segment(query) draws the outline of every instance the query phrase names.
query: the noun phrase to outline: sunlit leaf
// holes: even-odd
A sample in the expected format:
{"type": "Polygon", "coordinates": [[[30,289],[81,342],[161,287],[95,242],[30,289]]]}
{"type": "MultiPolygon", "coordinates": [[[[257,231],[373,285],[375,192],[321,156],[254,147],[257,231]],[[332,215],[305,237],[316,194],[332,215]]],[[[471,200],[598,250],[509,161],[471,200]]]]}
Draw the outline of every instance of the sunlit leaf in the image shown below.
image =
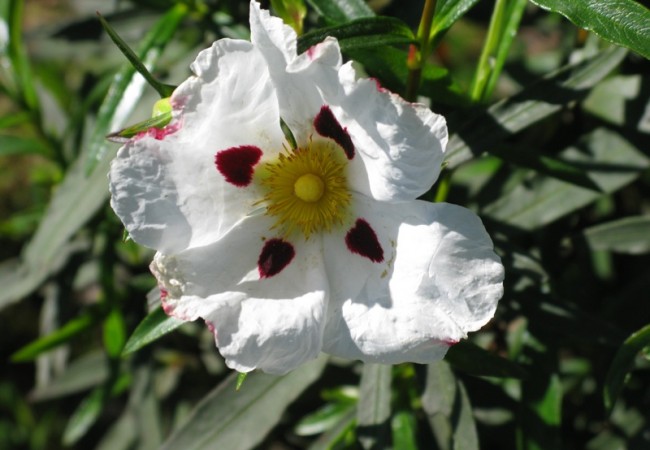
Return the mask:
{"type": "Polygon", "coordinates": [[[375,449],[386,448],[390,446],[389,427],[392,369],[390,365],[364,363],[361,377],[359,399],[357,407],[357,432],[359,440],[365,449],[375,449]]]}
{"type": "Polygon", "coordinates": [[[137,327],[124,346],[123,355],[127,355],[134,352],[165,335],[180,327],[184,322],[174,317],[167,315],[160,306],[147,315],[137,327]]]}
{"type": "Polygon", "coordinates": [[[432,24],[430,38],[434,42],[438,41],[443,34],[479,0],[439,0],[436,4],[436,9],[432,24]]]}
{"type": "Polygon", "coordinates": [[[604,404],[608,412],[611,412],[614,405],[624,386],[626,377],[634,365],[635,359],[642,350],[650,345],[650,325],[647,325],[629,336],[618,350],[610,367],[607,373],[604,385],[604,404]]]}
{"type": "Polygon", "coordinates": [[[596,0],[569,1],[559,0],[532,0],[532,2],[545,9],[562,14],[579,27],[593,32],[606,39],[619,45],[627,47],[639,53],[647,58],[650,58],[650,10],[637,1],[631,0],[610,0],[606,1],[596,0]]]}
{"type": "Polygon", "coordinates": [[[650,216],[636,216],[634,217],[627,217],[587,228],[583,232],[584,236],[592,249],[597,250],[607,250],[622,253],[635,254],[650,253],[650,216]]]}
{"type": "Polygon", "coordinates": [[[322,357],[314,361],[305,364],[284,376],[274,376],[257,372],[248,376],[245,385],[240,391],[236,391],[237,373],[232,374],[198,404],[184,426],[173,434],[163,445],[162,450],[181,449],[185,450],[212,449],[244,450],[252,448],[261,441],[264,437],[279,420],[283,411],[305,389],[318,378],[326,363],[326,358],[322,357]]]}
{"type": "Polygon", "coordinates": [[[417,439],[417,421],[412,411],[401,410],[394,415],[391,421],[391,425],[393,440],[393,448],[403,450],[418,450],[417,439]]]}
{"type": "Polygon", "coordinates": [[[425,390],[422,396],[422,405],[434,433],[438,447],[442,450],[462,449],[467,450],[478,450],[479,448],[476,426],[472,413],[472,408],[464,386],[455,376],[445,361],[428,364],[425,390]]]}
{"type": "MultiPolygon", "coordinates": [[[[482,113],[476,115],[465,121],[458,131],[450,137],[446,158],[451,169],[469,159],[493,148],[508,137],[524,129],[559,110],[566,104],[584,98],[589,90],[620,64],[627,52],[622,48],[611,48],[582,63],[568,66],[510,98],[505,99],[495,104],[482,113]]],[[[525,149],[515,149],[512,151],[525,151],[525,149]]]]}
{"type": "Polygon", "coordinates": [[[344,23],[348,21],[365,17],[372,17],[374,14],[364,0],[307,0],[314,10],[329,23],[336,24],[344,23]]]}
{"type": "Polygon", "coordinates": [[[414,42],[415,38],[410,28],[400,20],[392,17],[372,17],[358,19],[345,24],[322,28],[306,33],[298,39],[298,52],[302,53],[312,46],[321,42],[328,36],[336,37],[343,52],[364,48],[371,48],[394,44],[406,44],[414,42]]]}

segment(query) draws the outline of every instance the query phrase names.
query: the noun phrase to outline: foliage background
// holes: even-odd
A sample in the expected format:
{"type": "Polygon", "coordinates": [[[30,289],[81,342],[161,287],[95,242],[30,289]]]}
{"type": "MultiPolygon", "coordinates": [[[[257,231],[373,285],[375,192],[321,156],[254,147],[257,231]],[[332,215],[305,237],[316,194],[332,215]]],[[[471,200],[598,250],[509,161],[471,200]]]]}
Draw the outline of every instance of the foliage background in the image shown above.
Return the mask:
{"type": "MultiPolygon", "coordinates": [[[[429,365],[376,366],[322,358],[280,379],[257,373],[248,376],[239,392],[202,324],[167,321],[155,307],[154,283],[146,268],[152,253],[122,238],[123,228],[107,204],[107,169],[118,146],[107,141],[105,135],[148,118],[157,94],[135,71],[101,27],[97,10],[162,83],[178,84],[189,75],[188,66],[198,51],[220,37],[247,38],[247,2],[232,0],[151,0],[106,2],[98,0],[0,0],[0,257],[0,287],[0,449],[254,448],[291,449],[359,448],[520,449],[642,449],[650,447],[650,255],[650,12],[640,3],[630,0],[599,2],[438,0],[431,30],[418,29],[424,1],[307,0],[302,49],[330,34],[339,37],[345,56],[356,60],[383,85],[407,97],[416,94],[412,77],[421,64],[406,57],[409,43],[419,43],[425,62],[417,95],[447,117],[452,135],[444,174],[427,198],[469,206],[482,217],[506,266],[506,291],[493,322],[451,350],[445,362],[429,365]]],[[[273,2],[279,15],[288,4],[287,21],[297,1],[273,2]]]]}

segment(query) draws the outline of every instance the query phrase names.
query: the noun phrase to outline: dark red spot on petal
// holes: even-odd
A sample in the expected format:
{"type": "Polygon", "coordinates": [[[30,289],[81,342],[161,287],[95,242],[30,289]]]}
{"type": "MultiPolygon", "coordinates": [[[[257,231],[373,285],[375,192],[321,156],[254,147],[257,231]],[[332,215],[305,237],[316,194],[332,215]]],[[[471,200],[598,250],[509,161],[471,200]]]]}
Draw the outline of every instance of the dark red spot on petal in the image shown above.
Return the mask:
{"type": "Polygon", "coordinates": [[[314,120],[314,127],[319,134],[325,137],[333,139],[344,151],[348,159],[352,159],[355,154],[355,148],[347,129],[341,126],[341,125],[333,114],[328,105],[323,105],[314,120]]]}
{"type": "Polygon", "coordinates": [[[368,222],[360,218],[356,222],[353,228],[350,229],[346,235],[345,240],[348,249],[352,252],[368,258],[369,259],[374,262],[382,262],[384,258],[383,250],[379,242],[376,234],[368,222]]]}
{"type": "Polygon", "coordinates": [[[291,244],[281,239],[274,238],[266,241],[258,259],[258,270],[261,278],[269,278],[279,273],[291,262],[295,255],[295,250],[291,244]]]}
{"type": "Polygon", "coordinates": [[[250,184],[253,176],[253,167],[260,161],[262,154],[262,150],[255,146],[247,146],[249,145],[230,148],[217,152],[215,159],[215,163],[218,170],[225,178],[228,182],[238,187],[244,187],[250,184]]]}

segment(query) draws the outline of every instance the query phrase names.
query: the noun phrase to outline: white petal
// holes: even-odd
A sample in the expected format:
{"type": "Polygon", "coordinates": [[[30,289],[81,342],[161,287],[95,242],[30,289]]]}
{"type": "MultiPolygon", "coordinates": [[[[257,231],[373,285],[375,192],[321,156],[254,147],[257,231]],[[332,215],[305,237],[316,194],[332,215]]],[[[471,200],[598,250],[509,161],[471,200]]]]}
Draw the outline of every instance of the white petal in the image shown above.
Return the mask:
{"type": "Polygon", "coordinates": [[[147,136],[133,140],[121,149],[112,164],[110,175],[111,204],[134,240],[141,244],[166,253],[179,251],[189,246],[204,245],[217,239],[253,209],[253,204],[262,195],[252,186],[244,189],[228,184],[215,166],[215,155],[218,151],[241,145],[254,145],[264,151],[264,158],[272,158],[281,148],[284,138],[279,125],[279,113],[276,94],[268,74],[265,61],[248,41],[220,40],[209,49],[200,53],[192,67],[198,75],[185,81],[174,93],[172,100],[177,131],[159,140],[147,136]]]}
{"type": "Polygon", "coordinates": [[[341,64],[341,53],[336,39],[329,38],[298,56],[296,47],[297,37],[292,28],[284,24],[281,19],[271,16],[267,10],[261,10],[257,2],[251,1],[250,13],[251,33],[251,40],[267,60],[271,77],[277,90],[282,117],[292,131],[298,143],[305,143],[312,131],[312,121],[324,103],[321,92],[329,90],[339,91],[342,89],[338,78],[338,70],[341,64]]]}
{"type": "Polygon", "coordinates": [[[417,201],[393,204],[359,200],[356,212],[372,226],[384,251],[384,262],[376,263],[350,252],[341,238],[337,240],[334,235],[324,241],[326,267],[332,289],[323,346],[325,352],[344,357],[391,364],[406,362],[428,363],[443,358],[448,346],[465,337],[467,332],[476,330],[492,318],[502,292],[503,268],[478,217],[468,210],[458,206],[417,201]]]}
{"type": "Polygon", "coordinates": [[[373,79],[357,79],[352,65],[348,63],[339,70],[340,81],[345,88],[345,94],[337,97],[338,92],[324,92],[325,99],[340,122],[346,128],[354,143],[359,157],[351,161],[349,179],[353,190],[383,201],[413,200],[429,190],[439,175],[448,138],[446,123],[443,117],[432,112],[423,105],[406,102],[397,95],[379,88],[373,79]]]}
{"type": "Polygon", "coordinates": [[[294,243],[295,257],[281,272],[268,278],[260,279],[257,263],[264,242],[261,238],[274,238],[268,229],[272,224],[265,215],[245,219],[221,240],[208,246],[190,249],[173,256],[157,254],[151,267],[167,294],[164,304],[167,313],[185,320],[205,319],[215,334],[216,343],[228,366],[241,372],[247,372],[257,368],[269,373],[281,374],[289,371],[306,361],[317,357],[321,351],[323,322],[326,306],[328,286],[323,267],[320,242],[313,240],[294,243]]]}

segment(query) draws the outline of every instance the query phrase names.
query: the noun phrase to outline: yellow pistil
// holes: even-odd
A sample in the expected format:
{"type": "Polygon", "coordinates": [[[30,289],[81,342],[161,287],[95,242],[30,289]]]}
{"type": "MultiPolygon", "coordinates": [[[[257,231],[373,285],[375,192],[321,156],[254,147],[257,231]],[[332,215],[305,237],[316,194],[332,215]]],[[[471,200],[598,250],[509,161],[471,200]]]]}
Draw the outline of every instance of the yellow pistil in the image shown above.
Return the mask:
{"type": "Polygon", "coordinates": [[[300,199],[306,202],[317,202],[324,195],[325,186],[320,177],[311,173],[307,173],[299,177],[294,184],[294,194],[300,199]]]}
{"type": "Polygon", "coordinates": [[[313,233],[331,230],[335,226],[342,225],[347,217],[351,196],[347,184],[346,170],[348,162],[342,149],[332,142],[309,142],[306,147],[287,150],[274,161],[268,162],[257,172],[261,176],[258,180],[266,193],[260,203],[266,204],[267,213],[277,219],[274,228],[280,228],[285,235],[289,235],[297,231],[302,233],[307,239],[313,233]]]}

